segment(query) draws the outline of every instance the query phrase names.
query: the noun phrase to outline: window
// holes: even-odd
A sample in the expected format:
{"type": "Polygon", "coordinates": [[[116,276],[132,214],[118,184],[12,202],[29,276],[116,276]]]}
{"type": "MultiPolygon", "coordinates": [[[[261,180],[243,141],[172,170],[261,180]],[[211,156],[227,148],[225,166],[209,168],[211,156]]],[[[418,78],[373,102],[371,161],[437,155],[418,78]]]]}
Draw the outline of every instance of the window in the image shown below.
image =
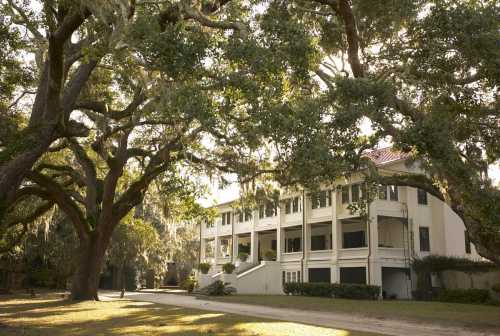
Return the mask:
{"type": "Polygon", "coordinates": [[[207,228],[211,228],[214,227],[214,222],[211,220],[206,220],[206,226],[207,228]]]}
{"type": "Polygon", "coordinates": [[[392,201],[398,201],[398,187],[394,185],[390,185],[388,186],[389,190],[389,199],[392,201]]]}
{"type": "Polygon", "coordinates": [[[314,236],[311,236],[311,249],[312,251],[321,250],[326,250],[326,236],[322,235],[318,235],[314,236]]]}
{"type": "Polygon", "coordinates": [[[265,217],[272,217],[277,215],[277,209],[276,205],[272,202],[267,202],[265,206],[265,214],[264,212],[265,217]]]}
{"type": "Polygon", "coordinates": [[[231,241],[227,239],[221,239],[220,242],[220,251],[221,257],[225,258],[230,256],[231,246],[231,241]]]}
{"type": "Polygon", "coordinates": [[[299,201],[299,197],[294,197],[292,201],[292,212],[296,213],[300,211],[299,208],[300,210],[299,201]]]}
{"type": "Polygon", "coordinates": [[[295,238],[289,238],[285,240],[285,251],[288,253],[296,252],[300,252],[301,250],[301,238],[299,237],[295,238]]]}
{"type": "Polygon", "coordinates": [[[366,284],[366,268],[364,267],[341,267],[340,270],[340,283],[366,284]]]}
{"type": "Polygon", "coordinates": [[[222,226],[231,224],[231,212],[224,212],[226,213],[222,213],[222,226]]]}
{"type": "Polygon", "coordinates": [[[349,186],[345,185],[343,186],[342,187],[341,192],[342,204],[346,204],[349,203],[349,186]]]}
{"type": "Polygon", "coordinates": [[[294,198],[286,199],[285,202],[285,213],[287,214],[298,213],[300,208],[299,205],[299,197],[292,197],[294,198]]]}
{"type": "Polygon", "coordinates": [[[290,282],[300,282],[300,271],[283,271],[283,280],[289,283],[290,282]]]}
{"type": "Polygon", "coordinates": [[[245,209],[245,221],[248,221],[252,219],[252,211],[248,209],[245,209]]]}
{"type": "Polygon", "coordinates": [[[260,205],[259,208],[259,218],[264,218],[264,211],[266,207],[264,205],[260,205]]]}
{"type": "Polygon", "coordinates": [[[291,206],[291,200],[289,199],[288,198],[285,202],[285,213],[287,214],[291,214],[292,207],[291,206]]]}
{"type": "Polygon", "coordinates": [[[379,190],[378,195],[379,193],[379,199],[382,200],[387,200],[387,186],[385,185],[379,185],[379,190]]]}
{"type": "Polygon", "coordinates": [[[331,281],[331,272],[330,268],[309,268],[308,271],[308,282],[313,283],[330,283],[331,281]]]}
{"type": "Polygon", "coordinates": [[[273,202],[267,202],[266,204],[262,205],[260,205],[259,210],[259,218],[265,218],[272,217],[277,215],[277,208],[275,203],[273,202]]]}
{"type": "Polygon", "coordinates": [[[418,204],[425,205],[429,204],[428,203],[427,196],[427,192],[425,190],[421,189],[417,189],[417,198],[418,204]]]}
{"type": "Polygon", "coordinates": [[[420,247],[420,251],[425,252],[429,252],[430,250],[430,243],[429,228],[427,227],[419,227],[420,247]]]}
{"type": "Polygon", "coordinates": [[[471,252],[471,244],[470,237],[467,231],[464,231],[465,241],[465,250],[466,254],[470,254],[471,252]]]}
{"type": "Polygon", "coordinates": [[[331,198],[330,191],[326,190],[317,193],[311,197],[312,203],[312,208],[314,209],[327,207],[331,206],[331,198]]]}
{"type": "Polygon", "coordinates": [[[359,202],[360,198],[360,186],[359,184],[355,184],[350,188],[352,188],[351,191],[352,202],[359,202]]]}
{"type": "Polygon", "coordinates": [[[366,247],[365,238],[365,232],[363,231],[354,231],[352,232],[347,232],[343,233],[343,248],[357,248],[366,247]]]}

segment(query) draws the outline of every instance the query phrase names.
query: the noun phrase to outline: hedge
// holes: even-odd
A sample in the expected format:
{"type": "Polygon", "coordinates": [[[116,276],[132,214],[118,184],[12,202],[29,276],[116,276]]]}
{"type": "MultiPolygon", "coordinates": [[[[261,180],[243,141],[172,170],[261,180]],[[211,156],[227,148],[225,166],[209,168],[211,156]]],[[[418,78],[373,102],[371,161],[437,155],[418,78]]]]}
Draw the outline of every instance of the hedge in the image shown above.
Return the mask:
{"type": "Polygon", "coordinates": [[[321,297],[329,297],[353,299],[375,300],[379,297],[380,287],[378,286],[359,284],[341,284],[319,283],[304,283],[292,282],[290,283],[285,283],[283,287],[285,294],[321,297]]]}
{"type": "Polygon", "coordinates": [[[489,290],[485,289],[441,289],[436,298],[437,301],[458,303],[481,304],[488,303],[490,300],[490,295],[489,290]]]}

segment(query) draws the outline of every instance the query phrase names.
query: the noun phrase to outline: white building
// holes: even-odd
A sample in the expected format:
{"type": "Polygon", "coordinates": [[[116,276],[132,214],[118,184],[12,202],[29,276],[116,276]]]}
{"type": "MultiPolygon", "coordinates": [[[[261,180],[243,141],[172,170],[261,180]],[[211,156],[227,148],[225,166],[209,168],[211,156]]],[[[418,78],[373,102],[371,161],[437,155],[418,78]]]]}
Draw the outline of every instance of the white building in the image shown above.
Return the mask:
{"type": "MultiPolygon", "coordinates": [[[[282,283],[292,281],[346,283],[362,283],[380,285],[386,297],[409,298],[416,283],[415,275],[410,270],[411,258],[433,254],[480,258],[468,240],[463,222],[446,204],[422,190],[408,187],[381,186],[378,197],[368,207],[368,221],[362,219],[358,213],[353,213],[347,206],[361,197],[362,189],[362,174],[354,174],[349,181],[342,179],[321,188],[321,192],[312,195],[306,190],[282,193],[278,204],[268,203],[242,213],[233,208],[233,202],[217,205],[218,216],[214,223],[204,223],[201,228],[201,260],[213,264],[208,282],[224,277],[221,273],[223,263],[232,262],[239,266],[230,281],[239,293],[282,294],[282,283]],[[249,254],[248,262],[242,263],[237,259],[241,251],[249,254]],[[267,251],[275,251],[275,261],[263,261],[274,254],[267,251]]],[[[387,148],[372,152],[368,155],[384,173],[408,171],[419,171],[416,165],[408,167],[404,156],[387,148]]]]}

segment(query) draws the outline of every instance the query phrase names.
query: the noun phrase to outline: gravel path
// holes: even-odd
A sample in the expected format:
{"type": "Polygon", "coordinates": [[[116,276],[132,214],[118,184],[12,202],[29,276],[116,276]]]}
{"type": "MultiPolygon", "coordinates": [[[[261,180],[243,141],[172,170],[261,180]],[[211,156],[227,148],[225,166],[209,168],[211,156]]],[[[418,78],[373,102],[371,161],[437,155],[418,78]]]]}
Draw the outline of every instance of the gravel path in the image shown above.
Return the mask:
{"type": "MultiPolygon", "coordinates": [[[[124,298],[139,301],[143,301],[175,306],[228,313],[308,324],[327,327],[377,333],[398,336],[402,335],[407,336],[487,336],[500,335],[500,333],[473,332],[455,327],[448,327],[398,320],[379,319],[359,316],[326,312],[308,311],[293,309],[286,309],[255,305],[220,302],[200,299],[186,295],[127,292],[124,298]]],[[[120,292],[104,292],[99,295],[105,299],[114,299],[119,298],[120,292]]]]}

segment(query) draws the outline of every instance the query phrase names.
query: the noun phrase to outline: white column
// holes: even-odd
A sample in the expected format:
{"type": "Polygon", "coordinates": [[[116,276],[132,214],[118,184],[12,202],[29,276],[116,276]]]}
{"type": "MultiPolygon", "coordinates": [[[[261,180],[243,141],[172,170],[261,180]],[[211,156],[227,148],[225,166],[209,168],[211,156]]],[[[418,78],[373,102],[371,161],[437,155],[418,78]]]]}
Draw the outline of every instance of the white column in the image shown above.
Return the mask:
{"type": "Polygon", "coordinates": [[[217,266],[219,256],[220,254],[220,238],[217,234],[214,239],[214,262],[217,266]]]}
{"type": "Polygon", "coordinates": [[[239,254],[238,248],[239,240],[238,235],[233,232],[233,244],[232,248],[233,252],[233,263],[235,263],[239,260],[238,257],[238,252],[239,254]]]}
{"type": "Polygon", "coordinates": [[[372,259],[376,259],[378,254],[378,212],[377,201],[373,201],[369,206],[369,220],[367,224],[370,226],[370,233],[369,242],[372,243],[368,246],[370,250],[372,259]]]}
{"type": "Polygon", "coordinates": [[[252,263],[254,263],[258,262],[258,232],[257,232],[254,230],[252,230],[251,233],[251,251],[250,258],[252,263]]]}
{"type": "Polygon", "coordinates": [[[200,237],[200,258],[201,262],[205,262],[204,261],[206,257],[206,239],[200,237]]]}
{"type": "Polygon", "coordinates": [[[284,222],[286,216],[284,211],[281,211],[281,208],[285,205],[282,203],[280,203],[278,214],[279,217],[278,220],[276,232],[276,260],[279,261],[281,260],[282,246],[282,231],[281,227],[284,222]]]}

